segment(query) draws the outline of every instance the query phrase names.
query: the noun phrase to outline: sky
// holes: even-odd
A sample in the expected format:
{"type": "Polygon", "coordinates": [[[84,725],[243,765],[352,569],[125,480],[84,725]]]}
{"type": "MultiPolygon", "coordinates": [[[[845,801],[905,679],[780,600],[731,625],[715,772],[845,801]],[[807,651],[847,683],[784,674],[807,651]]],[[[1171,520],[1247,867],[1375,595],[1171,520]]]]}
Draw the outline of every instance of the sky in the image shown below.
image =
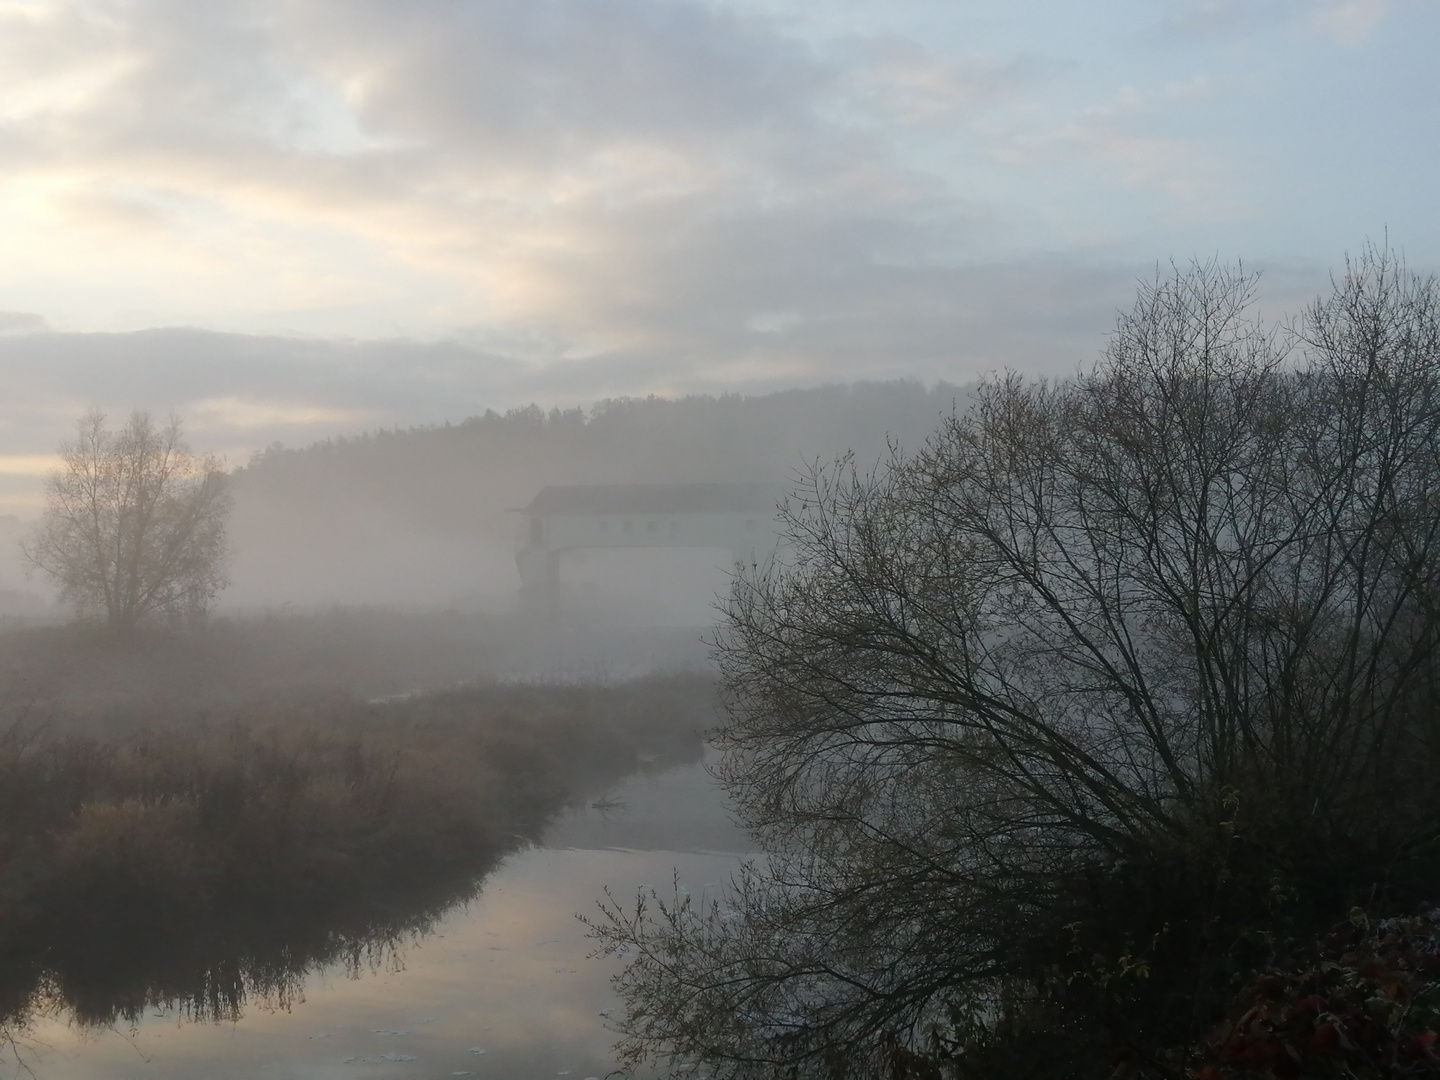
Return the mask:
{"type": "Polygon", "coordinates": [[[1323,290],[1348,253],[1385,238],[1420,272],[1439,268],[1440,2],[1431,0],[464,0],[0,0],[0,513],[35,514],[43,474],[85,408],[181,414],[194,444],[237,465],[274,440],[295,446],[338,433],[459,420],[490,408],[586,404],[615,396],[765,390],[857,379],[967,380],[1002,368],[1062,376],[1093,360],[1138,281],[1173,261],[1216,257],[1261,270],[1265,312],[1284,316],[1323,290]]]}

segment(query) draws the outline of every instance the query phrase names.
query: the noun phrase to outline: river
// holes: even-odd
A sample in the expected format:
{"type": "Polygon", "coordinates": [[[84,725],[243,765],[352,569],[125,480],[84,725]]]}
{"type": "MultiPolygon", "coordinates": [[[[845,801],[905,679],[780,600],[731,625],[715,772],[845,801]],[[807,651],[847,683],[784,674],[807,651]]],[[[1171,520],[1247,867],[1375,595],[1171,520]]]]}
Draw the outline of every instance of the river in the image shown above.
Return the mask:
{"type": "Polygon", "coordinates": [[[238,1022],[191,1022],[170,1009],[150,1011],[134,1027],[84,1028],[62,1015],[40,1016],[25,1036],[23,1059],[37,1080],[234,1080],[256,1077],[314,1080],[465,1077],[585,1080],[612,1072],[614,1034],[606,1028],[620,1006],[609,982],[624,958],[597,958],[576,913],[592,912],[607,886],[617,898],[631,899],[642,885],[670,893],[673,877],[694,894],[721,892],[746,851],[746,836],[731,823],[712,780],[699,764],[631,777],[588,806],[565,812],[550,825],[540,844],[511,855],[485,879],[475,897],[445,914],[431,930],[370,958],[355,971],[336,965],[312,971],[293,1000],[250,1001],[238,1022]]]}

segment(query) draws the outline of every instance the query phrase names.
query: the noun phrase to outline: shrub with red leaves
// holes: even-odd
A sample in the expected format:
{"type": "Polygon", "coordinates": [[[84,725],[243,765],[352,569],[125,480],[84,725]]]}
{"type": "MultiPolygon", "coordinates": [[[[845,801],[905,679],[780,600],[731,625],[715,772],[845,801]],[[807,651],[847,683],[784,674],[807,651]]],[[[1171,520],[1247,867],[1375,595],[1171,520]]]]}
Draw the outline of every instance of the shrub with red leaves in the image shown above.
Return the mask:
{"type": "Polygon", "coordinates": [[[1333,927],[1310,956],[1284,970],[1269,970],[1255,977],[1237,997],[1234,1009],[1201,1048],[1200,1064],[1192,1074],[1199,1080],[1232,1080],[1260,1076],[1289,1080],[1304,1077],[1371,1078],[1440,1077],[1440,1049],[1436,1043],[1440,1022],[1440,907],[1413,916],[1389,918],[1373,925],[1358,909],[1349,921],[1333,927]]]}

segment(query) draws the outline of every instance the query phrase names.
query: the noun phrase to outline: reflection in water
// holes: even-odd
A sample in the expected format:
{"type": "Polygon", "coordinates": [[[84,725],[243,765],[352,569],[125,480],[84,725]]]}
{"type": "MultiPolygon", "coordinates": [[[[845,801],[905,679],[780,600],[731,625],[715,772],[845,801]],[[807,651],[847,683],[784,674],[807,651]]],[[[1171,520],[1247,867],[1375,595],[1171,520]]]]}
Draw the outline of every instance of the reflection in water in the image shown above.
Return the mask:
{"type": "Polygon", "coordinates": [[[134,731],[110,743],[67,737],[37,743],[0,734],[0,1041],[35,1016],[63,1015],[75,1026],[133,1024],[155,1007],[185,1019],[234,1022],[253,1004],[286,1009],[304,990],[306,972],[330,965],[353,973],[383,967],[399,945],[429,929],[453,905],[471,896],[502,855],[530,841],[569,798],[595,799],[643,754],[692,760],[702,751],[697,720],[708,719],[711,686],[704,676],[670,674],[607,687],[479,684],[384,705],[306,707],[284,717],[176,732],[134,731]]]}
{"type": "Polygon", "coordinates": [[[429,931],[444,912],[473,894],[481,877],[499,863],[499,854],[480,855],[463,871],[422,882],[406,882],[380,895],[372,891],[307,914],[290,910],[238,921],[232,915],[223,920],[201,918],[180,926],[152,926],[142,935],[115,934],[109,926],[76,926],[41,952],[7,957],[0,976],[5,1001],[16,1003],[10,1014],[22,1022],[31,1014],[66,1012],[77,1025],[134,1024],[150,1010],[161,1008],[188,1021],[237,1022],[248,1005],[285,1009],[302,997],[307,973],[326,966],[352,974],[380,970],[394,959],[401,945],[429,931]]]}
{"type": "Polygon", "coordinates": [[[510,855],[469,902],[443,908],[462,896],[459,882],[417,900],[406,917],[379,917],[361,903],[343,928],[286,928],[291,945],[264,954],[256,941],[234,937],[212,954],[233,958],[185,981],[181,963],[149,963],[154,983],[137,976],[122,981],[110,1030],[87,1029],[75,1016],[105,1017],[98,995],[84,1015],[53,1007],[38,1012],[28,1034],[28,1059],[39,1080],[98,1080],[102,1077],[235,1078],[269,1075],[296,1077],[484,1076],[601,1077],[612,1068],[605,1015],[618,1006],[608,983],[616,962],[586,960],[592,948],[574,914],[591,908],[605,886],[624,897],[645,883],[666,887],[675,872],[694,891],[721,891],[734,867],[743,846],[702,767],[693,766],[635,777],[556,820],[545,835],[545,845],[510,855]],[[221,1024],[185,1023],[192,1018],[223,1020],[221,1024]]]}

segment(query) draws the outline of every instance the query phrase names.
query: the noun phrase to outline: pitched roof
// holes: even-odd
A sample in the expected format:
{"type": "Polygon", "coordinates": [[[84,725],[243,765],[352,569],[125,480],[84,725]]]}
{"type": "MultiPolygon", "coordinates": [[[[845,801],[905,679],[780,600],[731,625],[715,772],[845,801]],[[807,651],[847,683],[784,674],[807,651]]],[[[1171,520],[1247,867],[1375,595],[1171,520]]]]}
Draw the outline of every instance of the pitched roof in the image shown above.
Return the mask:
{"type": "Polygon", "coordinates": [[[567,514],[665,514],[739,512],[769,513],[774,510],[780,494],[779,489],[768,485],[712,483],[674,484],[572,485],[545,487],[519,512],[530,516],[543,516],[567,514]]]}

